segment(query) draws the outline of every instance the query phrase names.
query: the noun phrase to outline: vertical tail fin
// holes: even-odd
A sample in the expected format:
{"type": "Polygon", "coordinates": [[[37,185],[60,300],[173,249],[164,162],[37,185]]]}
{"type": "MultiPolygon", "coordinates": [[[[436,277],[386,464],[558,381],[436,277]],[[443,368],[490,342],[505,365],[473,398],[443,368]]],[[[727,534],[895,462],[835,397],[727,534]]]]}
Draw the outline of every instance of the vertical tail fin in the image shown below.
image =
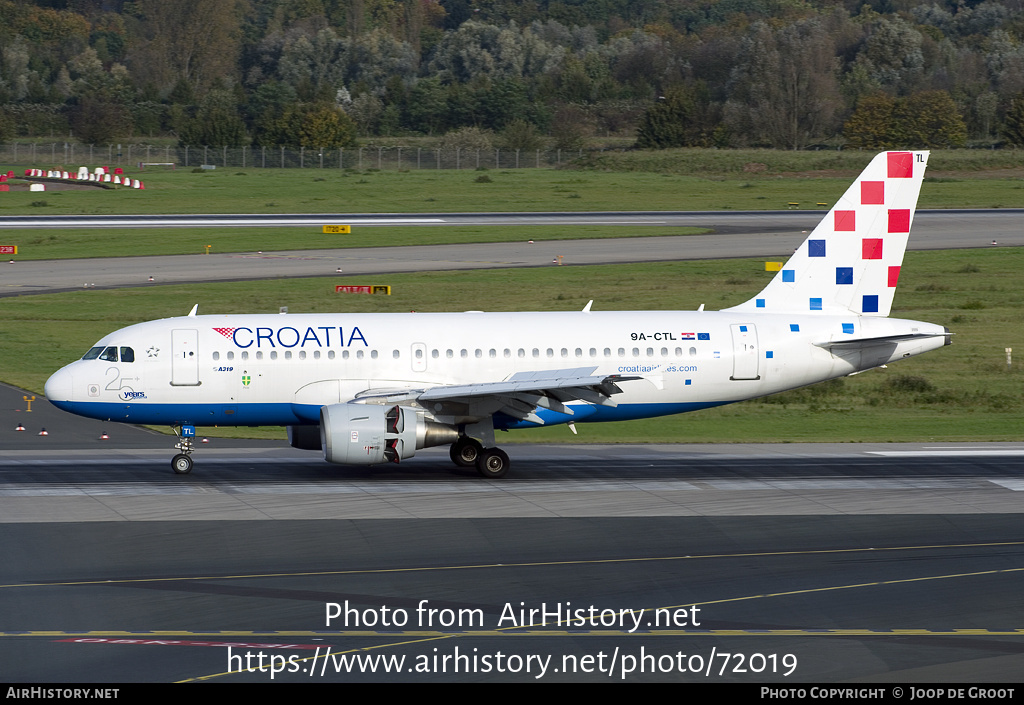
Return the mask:
{"type": "Polygon", "coordinates": [[[930,152],[885,152],[877,155],[763,291],[751,300],[727,310],[799,313],[850,314],[888,316],[890,311],[929,153],[930,152]]]}

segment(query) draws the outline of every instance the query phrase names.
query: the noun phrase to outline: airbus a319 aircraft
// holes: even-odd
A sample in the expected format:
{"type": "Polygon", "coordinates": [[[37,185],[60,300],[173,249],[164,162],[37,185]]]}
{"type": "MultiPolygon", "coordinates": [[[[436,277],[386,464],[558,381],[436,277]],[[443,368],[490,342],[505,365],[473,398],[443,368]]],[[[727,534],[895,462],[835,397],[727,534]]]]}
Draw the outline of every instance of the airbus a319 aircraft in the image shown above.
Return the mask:
{"type": "Polygon", "coordinates": [[[430,446],[449,445],[452,461],[493,479],[507,473],[510,459],[495,443],[495,430],[590,422],[637,419],[692,411],[762,396],[862,371],[950,344],[950,332],[941,325],[888,318],[929,152],[889,152],[879,153],[763,291],[745,303],[724,310],[600,312],[587,307],[575,312],[241,315],[190,315],[130,325],[101,339],[81,358],[58,371],[45,383],[46,396],[59,408],[88,417],[138,424],[169,424],[179,437],[171,468],[180,475],[191,472],[195,426],[285,425],[293,447],[321,451],[327,462],[357,465],[399,462],[430,446]]]}

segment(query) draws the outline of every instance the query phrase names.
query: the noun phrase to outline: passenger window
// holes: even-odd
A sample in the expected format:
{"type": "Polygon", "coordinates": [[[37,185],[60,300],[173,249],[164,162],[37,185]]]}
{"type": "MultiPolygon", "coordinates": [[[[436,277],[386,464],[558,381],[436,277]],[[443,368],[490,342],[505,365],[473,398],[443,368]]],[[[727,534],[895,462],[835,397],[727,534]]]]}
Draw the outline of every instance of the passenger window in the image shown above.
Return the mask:
{"type": "Polygon", "coordinates": [[[220,359],[220,353],[216,351],[212,353],[212,359],[216,361],[220,359]]]}
{"type": "Polygon", "coordinates": [[[135,358],[133,348],[129,347],[120,347],[120,357],[122,362],[130,363],[134,362],[135,358]]]}
{"type": "Polygon", "coordinates": [[[118,362],[117,348],[112,346],[104,349],[99,356],[99,360],[107,361],[118,362]]]}

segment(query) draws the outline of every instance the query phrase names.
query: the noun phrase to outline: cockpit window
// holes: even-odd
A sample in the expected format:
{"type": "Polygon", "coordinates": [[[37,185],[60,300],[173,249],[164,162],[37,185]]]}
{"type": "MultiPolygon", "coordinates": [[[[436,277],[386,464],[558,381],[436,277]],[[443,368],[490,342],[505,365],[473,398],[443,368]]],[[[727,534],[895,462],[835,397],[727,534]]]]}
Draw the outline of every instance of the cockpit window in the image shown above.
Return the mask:
{"type": "Polygon", "coordinates": [[[106,348],[99,354],[99,359],[105,361],[117,362],[118,360],[117,347],[111,346],[106,348]]]}
{"type": "Polygon", "coordinates": [[[121,362],[130,363],[134,362],[135,358],[133,348],[129,347],[122,346],[120,349],[120,354],[121,362]]]}
{"type": "Polygon", "coordinates": [[[99,355],[104,349],[103,346],[98,346],[90,349],[82,358],[84,360],[89,360],[96,359],[99,355]]]}

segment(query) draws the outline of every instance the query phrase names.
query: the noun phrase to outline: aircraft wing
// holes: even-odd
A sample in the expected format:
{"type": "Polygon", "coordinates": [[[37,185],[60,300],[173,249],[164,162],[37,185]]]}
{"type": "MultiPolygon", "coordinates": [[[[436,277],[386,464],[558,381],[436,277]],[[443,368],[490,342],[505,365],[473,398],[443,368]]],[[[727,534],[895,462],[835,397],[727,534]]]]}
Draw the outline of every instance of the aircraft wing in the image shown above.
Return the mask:
{"type": "Polygon", "coordinates": [[[619,382],[643,379],[634,375],[595,375],[596,366],[517,373],[505,381],[433,387],[421,390],[405,390],[404,394],[396,390],[369,391],[356,396],[360,400],[376,396],[387,396],[390,400],[401,394],[422,403],[442,404],[455,403],[469,405],[472,415],[488,415],[501,412],[514,418],[542,422],[535,414],[536,408],[544,408],[572,416],[573,412],[566,404],[575,400],[608,406],[616,406],[612,396],[622,391],[619,382]]]}

